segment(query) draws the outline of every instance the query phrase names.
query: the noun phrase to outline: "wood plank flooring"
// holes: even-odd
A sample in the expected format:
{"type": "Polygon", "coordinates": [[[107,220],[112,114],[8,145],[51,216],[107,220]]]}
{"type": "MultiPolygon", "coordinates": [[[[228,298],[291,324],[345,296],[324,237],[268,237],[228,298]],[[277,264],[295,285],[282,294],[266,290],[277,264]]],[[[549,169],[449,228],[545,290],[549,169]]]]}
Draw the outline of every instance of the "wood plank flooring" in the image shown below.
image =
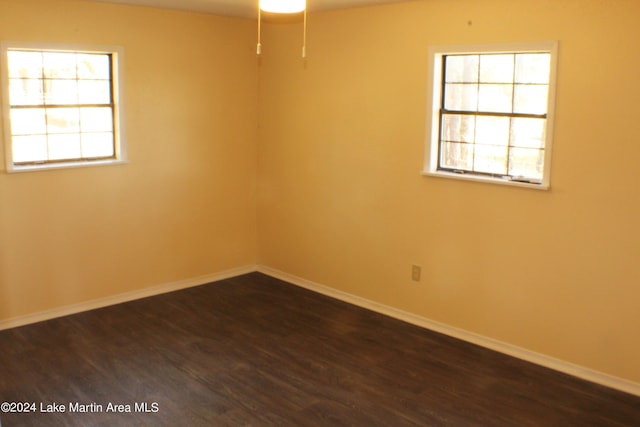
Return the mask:
{"type": "Polygon", "coordinates": [[[446,426],[640,426],[640,398],[606,388],[432,332],[313,293],[256,273],[194,288],[0,332],[0,402],[27,402],[37,404],[35,413],[0,413],[2,427],[25,426],[446,426]],[[48,413],[41,410],[62,408],[66,413],[48,413]],[[129,404],[131,413],[107,412],[114,409],[126,409],[129,404]]]}

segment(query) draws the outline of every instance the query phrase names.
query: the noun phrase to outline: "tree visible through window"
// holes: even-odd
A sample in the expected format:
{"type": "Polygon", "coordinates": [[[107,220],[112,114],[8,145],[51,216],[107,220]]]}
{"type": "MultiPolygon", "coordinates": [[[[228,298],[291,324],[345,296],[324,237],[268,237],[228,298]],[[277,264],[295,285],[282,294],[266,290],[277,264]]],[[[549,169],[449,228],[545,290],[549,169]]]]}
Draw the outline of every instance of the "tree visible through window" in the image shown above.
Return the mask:
{"type": "Polygon", "coordinates": [[[8,87],[9,130],[8,135],[10,169],[24,166],[81,163],[121,159],[118,130],[116,71],[116,52],[107,52],[49,50],[9,47],[5,49],[7,69],[4,81],[8,87]]]}
{"type": "Polygon", "coordinates": [[[446,52],[435,54],[434,105],[431,156],[428,172],[462,174],[499,180],[541,184],[548,181],[548,159],[550,120],[552,61],[552,52],[548,50],[528,50],[524,51],[470,52],[446,52]]]}

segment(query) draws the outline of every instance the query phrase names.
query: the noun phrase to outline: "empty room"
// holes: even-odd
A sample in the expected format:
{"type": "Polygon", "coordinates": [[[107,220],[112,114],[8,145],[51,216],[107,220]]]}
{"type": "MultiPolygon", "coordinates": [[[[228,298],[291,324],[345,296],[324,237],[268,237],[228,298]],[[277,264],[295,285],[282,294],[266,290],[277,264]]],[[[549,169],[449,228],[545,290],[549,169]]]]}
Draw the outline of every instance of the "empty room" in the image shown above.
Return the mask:
{"type": "Polygon", "coordinates": [[[303,426],[640,426],[640,171],[640,97],[639,2],[635,0],[293,0],[280,2],[245,0],[0,0],[0,426],[303,426]]]}

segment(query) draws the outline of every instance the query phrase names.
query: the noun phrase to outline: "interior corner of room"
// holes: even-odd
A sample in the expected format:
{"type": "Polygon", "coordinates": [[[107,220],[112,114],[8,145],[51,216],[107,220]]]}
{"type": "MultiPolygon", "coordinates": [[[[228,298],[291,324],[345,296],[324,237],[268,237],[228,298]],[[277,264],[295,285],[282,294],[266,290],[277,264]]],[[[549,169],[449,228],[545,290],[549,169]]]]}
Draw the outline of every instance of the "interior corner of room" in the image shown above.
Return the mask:
{"type": "Polygon", "coordinates": [[[3,0],[0,4],[0,40],[122,46],[126,55],[124,89],[128,159],[127,164],[0,175],[0,327],[4,328],[257,271],[418,324],[640,395],[640,285],[640,191],[638,185],[640,86],[637,82],[640,53],[636,46],[640,3],[626,0],[522,0],[422,0],[337,10],[309,10],[305,59],[300,56],[303,21],[266,19],[262,24],[261,56],[256,56],[256,19],[79,0],[3,0]],[[427,128],[428,46],[535,42],[557,40],[559,45],[551,180],[548,192],[422,175],[427,128]]]}

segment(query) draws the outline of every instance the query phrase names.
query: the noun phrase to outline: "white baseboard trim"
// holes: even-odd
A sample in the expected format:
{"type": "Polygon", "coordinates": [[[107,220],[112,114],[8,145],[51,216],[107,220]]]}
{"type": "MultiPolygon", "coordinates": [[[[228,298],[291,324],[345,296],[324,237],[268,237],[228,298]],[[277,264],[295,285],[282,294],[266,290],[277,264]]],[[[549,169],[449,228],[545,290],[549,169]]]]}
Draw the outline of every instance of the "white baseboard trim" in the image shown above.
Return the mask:
{"type": "Polygon", "coordinates": [[[595,383],[635,395],[640,397],[640,384],[577,365],[474,333],[438,322],[376,302],[328,287],[263,265],[257,265],[257,271],[267,275],[315,292],[370,310],[431,330],[511,356],[595,383]]]}
{"type": "Polygon", "coordinates": [[[105,307],[148,297],[197,286],[226,279],[256,271],[256,265],[250,265],[221,272],[159,285],[125,293],[58,308],[11,319],[0,322],[0,331],[8,329],[27,325],[52,319],[105,307]]]}

